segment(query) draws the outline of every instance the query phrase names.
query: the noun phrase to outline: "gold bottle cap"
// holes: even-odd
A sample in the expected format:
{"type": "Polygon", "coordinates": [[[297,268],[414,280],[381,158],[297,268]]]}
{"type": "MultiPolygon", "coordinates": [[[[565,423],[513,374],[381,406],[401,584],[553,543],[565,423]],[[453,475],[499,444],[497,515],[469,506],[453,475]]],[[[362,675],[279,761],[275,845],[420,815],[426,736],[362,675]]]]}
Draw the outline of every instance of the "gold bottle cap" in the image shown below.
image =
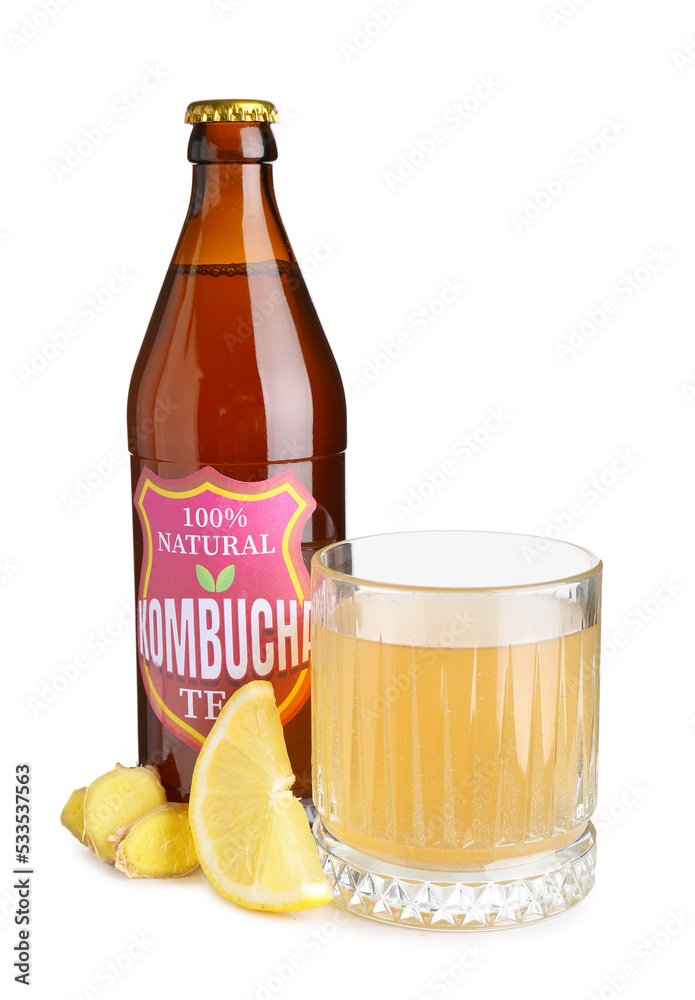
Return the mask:
{"type": "Polygon", "coordinates": [[[229,100],[200,101],[189,104],[185,116],[185,123],[192,124],[214,122],[259,122],[276,123],[279,119],[278,113],[273,103],[257,100],[229,100]]]}

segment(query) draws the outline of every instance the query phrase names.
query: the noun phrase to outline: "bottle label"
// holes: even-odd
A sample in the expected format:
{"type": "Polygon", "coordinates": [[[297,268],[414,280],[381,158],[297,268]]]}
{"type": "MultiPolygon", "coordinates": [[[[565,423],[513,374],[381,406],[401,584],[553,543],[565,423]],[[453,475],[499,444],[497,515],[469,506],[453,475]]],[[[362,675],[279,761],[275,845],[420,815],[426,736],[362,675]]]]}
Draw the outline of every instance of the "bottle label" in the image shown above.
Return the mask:
{"type": "Polygon", "coordinates": [[[301,556],[301,533],[317,502],[292,473],[287,470],[263,482],[247,483],[229,479],[208,466],[186,478],[165,480],[144,468],[134,498],[143,531],[144,549],[137,604],[137,636],[140,668],[150,704],[162,724],[190,747],[199,750],[226,700],[240,686],[253,679],[271,680],[283,724],[292,719],[310,696],[310,579],[301,556]]]}

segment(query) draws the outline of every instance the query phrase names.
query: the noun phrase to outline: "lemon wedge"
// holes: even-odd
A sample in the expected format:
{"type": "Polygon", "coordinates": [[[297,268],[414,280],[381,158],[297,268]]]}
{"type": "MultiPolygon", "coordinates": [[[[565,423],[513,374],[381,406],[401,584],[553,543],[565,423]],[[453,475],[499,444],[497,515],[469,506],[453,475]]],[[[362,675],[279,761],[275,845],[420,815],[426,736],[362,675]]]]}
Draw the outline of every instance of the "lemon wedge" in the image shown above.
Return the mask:
{"type": "Polygon", "coordinates": [[[272,685],[266,681],[253,681],[238,689],[226,703],[199,753],[193,776],[189,805],[190,824],[197,856],[208,879],[222,896],[248,908],[275,911],[293,911],[313,908],[331,901],[331,889],[322,871],[317,850],[302,803],[289,791],[294,781],[272,685]]]}

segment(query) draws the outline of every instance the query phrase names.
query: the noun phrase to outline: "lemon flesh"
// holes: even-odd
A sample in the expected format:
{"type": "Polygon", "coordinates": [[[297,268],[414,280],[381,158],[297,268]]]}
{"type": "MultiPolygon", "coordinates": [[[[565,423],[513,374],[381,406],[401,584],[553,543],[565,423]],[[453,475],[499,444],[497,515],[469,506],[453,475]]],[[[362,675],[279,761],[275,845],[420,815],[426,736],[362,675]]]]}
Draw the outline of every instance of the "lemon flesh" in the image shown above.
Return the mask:
{"type": "Polygon", "coordinates": [[[199,754],[193,775],[189,807],[191,829],[198,858],[207,877],[221,895],[247,908],[280,911],[309,909],[331,901],[332,893],[323,873],[304,807],[289,791],[294,781],[271,683],[257,680],[238,689],[225,705],[199,754]]]}

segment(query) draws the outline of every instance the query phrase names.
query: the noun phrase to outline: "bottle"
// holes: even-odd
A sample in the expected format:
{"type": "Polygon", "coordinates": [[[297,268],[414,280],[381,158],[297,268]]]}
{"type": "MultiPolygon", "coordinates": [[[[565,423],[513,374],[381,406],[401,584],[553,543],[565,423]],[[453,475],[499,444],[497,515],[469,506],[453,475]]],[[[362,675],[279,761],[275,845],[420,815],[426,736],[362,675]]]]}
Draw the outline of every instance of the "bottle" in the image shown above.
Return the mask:
{"type": "Polygon", "coordinates": [[[187,156],[193,164],[192,196],[184,225],[133,371],[127,404],[133,487],[139,754],[141,764],[157,764],[170,801],[186,801],[197,753],[226,700],[245,682],[263,678],[273,683],[299,796],[310,796],[309,562],[315,550],[344,536],[345,397],[340,375],[280,219],[273,189],[272,162],[278,157],[271,125],[278,118],[273,104],[257,101],[226,100],[190,104],[185,118],[193,126],[187,156]]]}

